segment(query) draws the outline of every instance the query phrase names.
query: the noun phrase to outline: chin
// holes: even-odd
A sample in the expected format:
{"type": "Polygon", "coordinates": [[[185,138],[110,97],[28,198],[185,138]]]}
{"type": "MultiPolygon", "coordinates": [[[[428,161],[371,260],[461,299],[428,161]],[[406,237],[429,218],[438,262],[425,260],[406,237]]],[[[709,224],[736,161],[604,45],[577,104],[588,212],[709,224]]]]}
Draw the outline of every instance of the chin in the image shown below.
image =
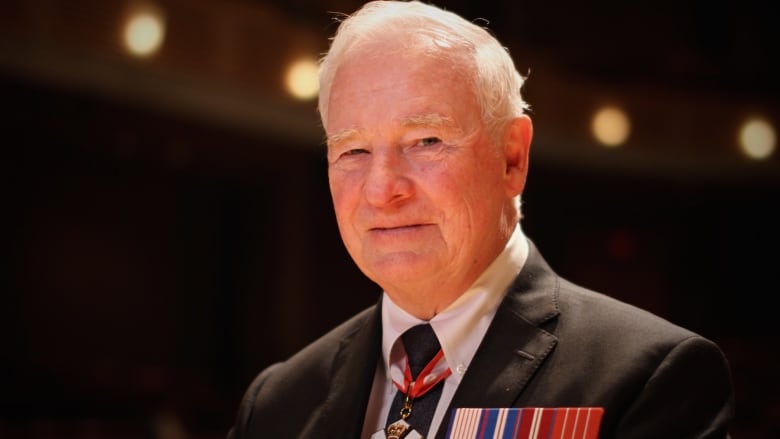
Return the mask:
{"type": "Polygon", "coordinates": [[[421,280],[429,278],[437,273],[441,273],[441,267],[429,258],[420,257],[420,255],[414,254],[394,254],[389,257],[377,258],[370,263],[363,271],[373,280],[380,285],[413,285],[421,280]]]}

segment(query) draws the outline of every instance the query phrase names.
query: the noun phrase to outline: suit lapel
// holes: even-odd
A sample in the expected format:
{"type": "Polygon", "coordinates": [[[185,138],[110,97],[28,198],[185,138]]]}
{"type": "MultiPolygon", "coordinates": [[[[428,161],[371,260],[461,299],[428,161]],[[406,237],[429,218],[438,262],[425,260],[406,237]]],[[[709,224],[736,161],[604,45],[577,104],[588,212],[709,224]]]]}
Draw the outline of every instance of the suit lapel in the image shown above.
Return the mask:
{"type": "Polygon", "coordinates": [[[557,316],[559,312],[557,305],[557,278],[532,244],[526,263],[499,307],[495,317],[459,386],[442,421],[437,437],[441,439],[445,437],[452,409],[459,407],[511,407],[533,375],[557,343],[557,338],[541,328],[541,324],[557,316]]]}
{"type": "Polygon", "coordinates": [[[365,313],[365,318],[341,341],[338,352],[334,355],[330,385],[330,392],[322,408],[321,415],[308,431],[306,437],[360,438],[361,431],[378,361],[381,356],[381,327],[380,304],[365,313]]]}

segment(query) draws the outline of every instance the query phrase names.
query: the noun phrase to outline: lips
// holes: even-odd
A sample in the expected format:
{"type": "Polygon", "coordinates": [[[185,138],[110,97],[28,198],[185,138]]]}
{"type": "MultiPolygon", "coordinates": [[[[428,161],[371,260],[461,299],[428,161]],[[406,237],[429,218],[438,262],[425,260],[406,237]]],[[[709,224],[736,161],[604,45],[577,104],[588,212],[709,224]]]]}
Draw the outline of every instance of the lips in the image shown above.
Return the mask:
{"type": "Polygon", "coordinates": [[[368,230],[372,231],[390,231],[400,229],[419,227],[420,225],[415,224],[411,224],[409,225],[388,226],[382,227],[373,227],[368,230]]]}
{"type": "Polygon", "coordinates": [[[399,225],[391,227],[375,227],[368,230],[368,235],[374,240],[388,244],[392,243],[396,244],[410,240],[418,242],[426,236],[429,232],[433,230],[434,225],[430,224],[408,224],[406,225],[399,225]]]}
{"type": "Polygon", "coordinates": [[[407,224],[388,226],[378,226],[367,229],[372,232],[378,232],[387,231],[387,232],[408,230],[412,230],[432,225],[433,224],[418,223],[420,224],[407,224]]]}

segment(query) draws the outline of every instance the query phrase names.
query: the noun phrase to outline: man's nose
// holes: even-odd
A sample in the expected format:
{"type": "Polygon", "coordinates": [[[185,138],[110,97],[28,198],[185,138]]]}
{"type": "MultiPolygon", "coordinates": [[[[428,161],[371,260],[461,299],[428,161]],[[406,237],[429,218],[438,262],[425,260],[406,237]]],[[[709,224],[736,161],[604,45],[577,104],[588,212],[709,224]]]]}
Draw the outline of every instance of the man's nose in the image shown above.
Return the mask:
{"type": "Polygon", "coordinates": [[[363,190],[367,201],[374,206],[381,207],[408,199],[413,193],[413,184],[409,174],[411,169],[401,152],[395,151],[389,151],[375,150],[372,154],[369,171],[367,172],[363,190]]]}

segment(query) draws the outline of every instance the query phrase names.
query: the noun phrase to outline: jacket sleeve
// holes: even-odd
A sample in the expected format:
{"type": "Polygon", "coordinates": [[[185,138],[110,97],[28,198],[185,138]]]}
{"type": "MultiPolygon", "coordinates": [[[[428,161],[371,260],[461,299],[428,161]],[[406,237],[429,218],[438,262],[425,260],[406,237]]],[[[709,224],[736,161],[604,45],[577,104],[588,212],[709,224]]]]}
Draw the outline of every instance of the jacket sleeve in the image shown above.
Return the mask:
{"type": "Polygon", "coordinates": [[[699,336],[693,336],[683,340],[674,347],[654,371],[638,398],[628,407],[617,428],[615,437],[626,438],[729,438],[728,423],[734,412],[734,399],[732,381],[727,361],[721,350],[712,342],[699,336]]]}
{"type": "Polygon", "coordinates": [[[238,409],[234,425],[230,429],[227,435],[227,439],[244,439],[246,436],[246,432],[251,422],[257,396],[266,380],[270,377],[276,368],[283,363],[276,363],[263,370],[252,382],[247,389],[244,394],[238,409]]]}

